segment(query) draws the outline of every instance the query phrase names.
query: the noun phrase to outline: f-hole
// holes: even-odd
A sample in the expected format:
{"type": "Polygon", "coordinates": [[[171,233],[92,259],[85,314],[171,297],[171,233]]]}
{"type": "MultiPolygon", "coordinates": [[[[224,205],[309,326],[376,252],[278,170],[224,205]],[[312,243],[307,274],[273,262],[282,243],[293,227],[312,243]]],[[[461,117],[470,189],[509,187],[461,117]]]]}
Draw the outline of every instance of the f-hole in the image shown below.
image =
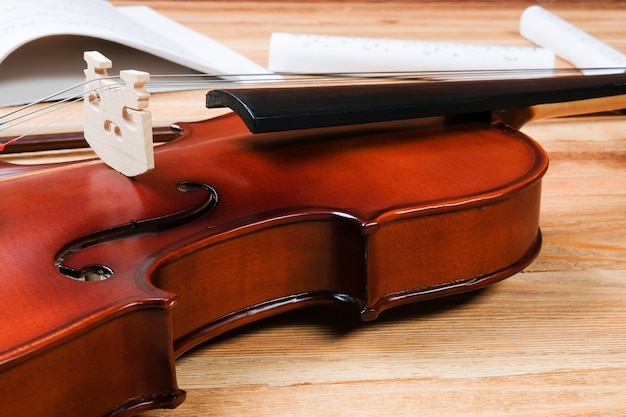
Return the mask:
{"type": "Polygon", "coordinates": [[[207,195],[200,203],[182,211],[153,218],[135,221],[131,220],[130,222],[91,233],[68,244],[59,251],[55,257],[55,265],[58,271],[67,277],[75,280],[87,282],[94,282],[106,280],[114,276],[114,269],[102,264],[90,264],[79,269],[67,266],[63,263],[73,254],[85,248],[106,242],[144,234],[154,234],[185,225],[206,215],[214,208],[218,201],[217,192],[208,185],[197,182],[188,181],[177,184],[177,189],[182,192],[204,191],[207,195]]]}

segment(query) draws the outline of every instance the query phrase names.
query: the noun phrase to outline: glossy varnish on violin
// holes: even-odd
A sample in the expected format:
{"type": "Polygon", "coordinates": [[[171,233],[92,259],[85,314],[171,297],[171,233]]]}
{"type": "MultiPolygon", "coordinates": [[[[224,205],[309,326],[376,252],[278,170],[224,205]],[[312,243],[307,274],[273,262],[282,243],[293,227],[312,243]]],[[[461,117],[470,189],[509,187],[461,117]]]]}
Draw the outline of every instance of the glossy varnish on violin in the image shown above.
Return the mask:
{"type": "Polygon", "coordinates": [[[538,226],[541,178],[548,167],[546,155],[534,141],[505,125],[476,122],[446,125],[410,121],[250,135],[242,120],[231,114],[205,122],[182,125],[183,137],[156,149],[156,169],[133,179],[123,177],[95,160],[49,168],[1,179],[3,213],[12,213],[0,220],[2,242],[11,242],[0,255],[0,277],[3,296],[0,349],[1,414],[27,416],[81,416],[128,415],[146,408],[177,406],[185,397],[175,382],[174,359],[193,346],[227,330],[267,316],[313,304],[348,304],[365,320],[373,319],[384,309],[404,303],[478,288],[518,272],[538,254],[541,239],[538,226]],[[202,184],[186,193],[179,190],[184,182],[202,184]],[[94,282],[76,280],[82,269],[94,282]]]}

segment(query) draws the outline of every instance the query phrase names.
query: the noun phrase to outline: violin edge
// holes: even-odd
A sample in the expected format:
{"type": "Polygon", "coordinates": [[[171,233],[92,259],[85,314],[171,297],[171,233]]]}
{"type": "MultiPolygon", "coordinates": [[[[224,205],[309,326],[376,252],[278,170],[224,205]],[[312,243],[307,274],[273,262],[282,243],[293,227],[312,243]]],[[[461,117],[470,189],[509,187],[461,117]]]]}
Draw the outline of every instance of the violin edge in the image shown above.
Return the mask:
{"type": "Polygon", "coordinates": [[[249,324],[282,314],[313,307],[334,307],[344,309],[359,317],[362,322],[369,322],[378,319],[383,312],[405,305],[434,299],[476,291],[506,279],[520,272],[534,261],[540,252],[542,244],[542,235],[541,230],[537,229],[536,239],[526,253],[515,262],[500,269],[483,275],[449,282],[442,284],[423,287],[408,291],[401,291],[387,295],[377,300],[375,304],[369,306],[361,299],[348,294],[330,291],[313,291],[285,296],[240,309],[207,324],[174,340],[174,355],[177,359],[190,350],[221,335],[249,324]]]}
{"type": "Polygon", "coordinates": [[[381,313],[386,310],[410,303],[423,301],[477,290],[511,277],[520,272],[534,261],[540,253],[543,239],[541,231],[538,227],[537,231],[536,240],[525,254],[515,262],[498,270],[487,273],[481,276],[472,277],[450,282],[444,284],[421,288],[416,291],[403,291],[391,294],[381,298],[370,308],[361,313],[362,321],[371,321],[377,319],[381,313]]]}
{"type": "Polygon", "coordinates": [[[64,417],[68,415],[79,415],[87,417],[126,417],[145,410],[161,408],[175,408],[184,401],[186,393],[177,386],[172,345],[171,316],[171,307],[141,304],[127,309],[115,317],[70,335],[71,340],[56,339],[54,344],[31,354],[28,360],[13,360],[0,372],[3,380],[11,380],[11,389],[0,394],[0,414],[5,415],[64,417]],[[37,370],[45,368],[49,371],[32,378],[37,370]],[[126,335],[121,344],[119,339],[120,334],[126,335]],[[49,404],[58,404],[54,409],[50,409],[49,404]],[[94,375],[106,376],[93,379],[94,375]],[[27,410],[24,404],[32,404],[27,410]],[[155,343],[146,343],[147,339],[155,343]],[[64,399],[62,403],[57,400],[64,399]]]}

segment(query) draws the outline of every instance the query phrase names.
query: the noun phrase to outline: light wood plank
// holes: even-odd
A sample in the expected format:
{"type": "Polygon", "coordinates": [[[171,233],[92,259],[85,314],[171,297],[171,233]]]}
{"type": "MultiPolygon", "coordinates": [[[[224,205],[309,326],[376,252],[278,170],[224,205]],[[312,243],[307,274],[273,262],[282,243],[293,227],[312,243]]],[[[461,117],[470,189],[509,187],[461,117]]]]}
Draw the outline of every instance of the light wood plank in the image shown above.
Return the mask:
{"type": "MultiPolygon", "coordinates": [[[[426,302],[386,312],[377,322],[362,324],[337,311],[308,310],[270,319],[232,332],[206,344],[178,359],[179,385],[188,392],[187,401],[176,410],[155,410],[141,414],[145,417],[210,416],[449,416],[624,416],[626,410],[626,118],[614,117],[583,117],[536,122],[522,129],[541,143],[551,156],[551,165],[544,182],[541,223],[544,235],[543,253],[524,272],[494,286],[475,293],[426,302]]],[[[340,35],[529,45],[517,32],[517,21],[522,10],[532,2],[332,2],[144,1],[116,0],[116,4],[147,4],[175,19],[222,42],[263,65],[267,63],[267,42],[271,31],[304,32],[340,35]]],[[[626,54],[626,2],[564,2],[546,2],[548,8],[626,54]]],[[[157,126],[180,120],[200,120],[215,114],[203,108],[204,91],[155,95],[150,102],[157,126]]],[[[80,127],[78,120],[69,122],[61,128],[80,127]]]]}
{"type": "MultiPolygon", "coordinates": [[[[522,129],[540,142],[550,153],[551,165],[545,180],[541,222],[545,241],[541,256],[523,273],[478,293],[404,307],[384,314],[379,322],[363,325],[340,314],[326,311],[306,311],[257,323],[210,342],[181,358],[178,363],[180,385],[188,390],[188,400],[177,410],[151,411],[144,416],[202,416],[253,415],[258,416],[365,415],[476,416],[623,416],[626,398],[626,120],[620,117],[587,117],[536,122],[522,129]]],[[[528,3],[516,2],[302,3],[187,3],[183,6],[160,1],[154,5],[165,13],[223,41],[261,63],[265,63],[267,38],[272,30],[344,35],[528,45],[517,33],[517,18],[528,3]]],[[[625,4],[556,2],[548,8],[626,53],[623,21],[626,17],[625,4]]]]}

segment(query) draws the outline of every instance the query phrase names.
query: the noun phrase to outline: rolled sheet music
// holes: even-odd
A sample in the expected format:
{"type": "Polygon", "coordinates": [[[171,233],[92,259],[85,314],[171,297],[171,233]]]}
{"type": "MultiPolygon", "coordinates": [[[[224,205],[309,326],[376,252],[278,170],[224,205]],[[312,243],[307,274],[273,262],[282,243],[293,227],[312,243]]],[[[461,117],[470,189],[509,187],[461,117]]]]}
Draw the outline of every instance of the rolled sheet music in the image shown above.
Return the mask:
{"type": "Polygon", "coordinates": [[[347,73],[429,71],[463,71],[549,69],[554,68],[555,58],[553,51],[544,48],[501,46],[474,44],[365,38],[285,33],[273,33],[270,40],[269,55],[269,69],[276,72],[297,73],[347,73]]]}
{"type": "Polygon", "coordinates": [[[541,7],[535,5],[527,8],[523,13],[520,20],[520,32],[522,36],[541,47],[552,49],[560,57],[581,69],[584,74],[591,74],[623,72],[626,65],[626,56],[608,45],[541,7]],[[607,70],[591,70],[591,68],[607,68],[607,70]]]}

